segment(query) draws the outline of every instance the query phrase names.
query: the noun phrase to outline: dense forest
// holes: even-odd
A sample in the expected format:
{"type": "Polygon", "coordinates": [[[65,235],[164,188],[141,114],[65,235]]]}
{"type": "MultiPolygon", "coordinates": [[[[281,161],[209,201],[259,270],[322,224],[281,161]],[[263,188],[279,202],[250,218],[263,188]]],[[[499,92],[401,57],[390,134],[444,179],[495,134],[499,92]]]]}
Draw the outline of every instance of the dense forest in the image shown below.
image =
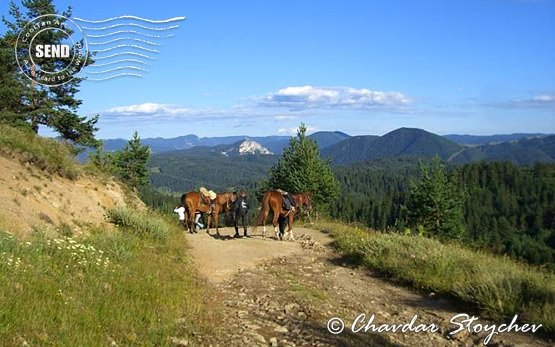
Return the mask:
{"type": "MultiPolygon", "coordinates": [[[[462,242],[502,254],[507,254],[535,264],[544,264],[552,266],[555,261],[555,164],[537,164],[531,167],[519,166],[504,162],[474,163],[461,166],[452,166],[448,168],[449,174],[454,176],[459,189],[464,195],[464,217],[465,236],[462,242]]],[[[334,218],[352,222],[359,222],[371,227],[382,230],[392,229],[403,230],[407,224],[406,207],[412,180],[418,179],[419,171],[414,159],[394,159],[336,168],[335,172],[342,188],[342,193],[331,213],[334,218]]]]}
{"type": "Polygon", "coordinates": [[[181,193],[192,190],[197,190],[200,186],[204,186],[215,191],[226,191],[230,189],[241,189],[254,190],[257,181],[266,176],[269,169],[277,160],[277,156],[250,155],[246,156],[226,157],[219,153],[190,153],[178,151],[152,156],[149,166],[151,184],[159,190],[181,193]]]}

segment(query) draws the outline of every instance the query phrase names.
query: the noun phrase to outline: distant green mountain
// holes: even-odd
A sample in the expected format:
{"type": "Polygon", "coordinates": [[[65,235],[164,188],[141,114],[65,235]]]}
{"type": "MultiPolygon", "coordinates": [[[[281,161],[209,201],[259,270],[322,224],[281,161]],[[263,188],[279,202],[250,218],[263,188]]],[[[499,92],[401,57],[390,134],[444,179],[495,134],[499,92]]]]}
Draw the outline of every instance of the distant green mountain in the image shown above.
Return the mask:
{"type": "Polygon", "coordinates": [[[516,142],[506,142],[498,144],[477,146],[466,148],[449,159],[450,162],[459,164],[480,161],[507,161],[518,164],[527,165],[531,165],[537,162],[551,163],[555,161],[555,135],[531,139],[523,138],[516,142]]]}
{"type": "Polygon", "coordinates": [[[535,133],[516,133],[514,134],[509,134],[487,135],[463,135],[453,134],[442,136],[452,141],[462,145],[476,145],[495,144],[503,142],[516,141],[526,138],[530,139],[535,138],[549,136],[549,134],[535,133]]]}
{"type": "Polygon", "coordinates": [[[380,158],[405,157],[432,157],[438,154],[444,161],[454,154],[462,150],[463,147],[442,137],[420,129],[410,128],[400,128],[380,137],[376,136],[358,136],[352,137],[328,147],[322,151],[323,157],[330,157],[335,165],[343,165],[355,162],[372,160],[380,158]]]}
{"type": "Polygon", "coordinates": [[[321,150],[334,144],[342,141],[351,137],[349,135],[339,131],[333,131],[335,132],[327,131],[318,131],[308,136],[315,140],[321,150]]]}

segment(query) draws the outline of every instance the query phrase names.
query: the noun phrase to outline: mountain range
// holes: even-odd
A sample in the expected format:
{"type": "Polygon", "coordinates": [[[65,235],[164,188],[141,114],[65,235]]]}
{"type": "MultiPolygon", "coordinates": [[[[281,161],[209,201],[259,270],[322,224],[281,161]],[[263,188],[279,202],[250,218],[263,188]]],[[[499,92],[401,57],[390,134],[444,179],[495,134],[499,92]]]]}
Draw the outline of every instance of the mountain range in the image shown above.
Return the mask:
{"type": "MultiPolygon", "coordinates": [[[[330,160],[334,166],[362,165],[380,165],[384,160],[406,158],[414,163],[420,158],[430,158],[437,155],[445,161],[455,164],[461,164],[478,161],[508,161],[518,164],[528,165],[538,162],[555,163],[555,135],[520,134],[519,140],[492,144],[470,145],[459,144],[445,137],[434,134],[421,129],[401,128],[381,136],[351,136],[338,132],[318,132],[310,135],[319,145],[322,157],[330,160]]],[[[214,144],[239,139],[234,143],[190,147],[185,149],[154,153],[149,164],[151,180],[154,186],[171,191],[182,191],[204,185],[213,187],[220,190],[230,187],[252,187],[256,181],[266,177],[268,170],[281,157],[270,153],[280,154],[290,137],[273,136],[268,138],[242,137],[209,138],[197,139],[202,143],[214,144]],[[282,147],[277,146],[281,141],[282,147]]],[[[148,144],[157,143],[147,140],[143,141],[148,144]]],[[[486,143],[492,138],[483,138],[486,143]]]]}
{"type": "MultiPolygon", "coordinates": [[[[337,131],[319,131],[308,136],[316,141],[324,158],[329,158],[334,165],[345,165],[382,158],[405,157],[431,157],[437,155],[446,161],[458,164],[483,160],[503,160],[526,165],[539,161],[544,162],[554,162],[555,135],[518,133],[518,134],[484,136],[468,135],[452,135],[440,136],[421,129],[409,128],[401,128],[380,136],[369,135],[353,136],[337,131]]],[[[154,156],[182,150],[184,155],[200,155],[208,153],[229,154],[246,152],[280,155],[290,140],[290,136],[271,136],[259,137],[237,136],[215,137],[199,137],[195,135],[187,135],[174,138],[146,138],[141,141],[150,147],[154,156]],[[240,144],[246,144],[251,149],[239,148],[240,144]]],[[[104,151],[120,150],[128,142],[123,139],[104,140],[104,151]]],[[[82,154],[82,159],[86,158],[86,154],[82,154]]]]}
{"type": "MultiPolygon", "coordinates": [[[[247,140],[255,141],[275,154],[281,154],[283,150],[289,142],[290,136],[247,136],[199,137],[196,135],[190,134],[173,138],[145,138],[141,141],[151,148],[152,153],[161,153],[179,150],[186,150],[197,146],[212,147],[222,145],[232,145],[240,141],[247,140]]],[[[444,138],[459,145],[468,146],[476,146],[490,144],[496,144],[504,142],[512,142],[527,138],[529,139],[549,136],[548,134],[536,133],[515,133],[517,134],[495,135],[461,135],[453,134],[441,136],[444,138]]],[[[312,138],[317,142],[321,150],[335,144],[355,137],[361,143],[365,143],[369,140],[379,138],[380,136],[369,135],[363,136],[351,136],[342,132],[336,131],[319,131],[308,136],[312,138]]],[[[127,140],[123,139],[107,139],[103,140],[104,150],[109,152],[121,149],[126,145],[127,140]]],[[[385,137],[402,129],[409,129],[407,128],[400,128],[381,137],[385,137]]],[[[402,136],[406,136],[407,132],[399,132],[402,136]]]]}

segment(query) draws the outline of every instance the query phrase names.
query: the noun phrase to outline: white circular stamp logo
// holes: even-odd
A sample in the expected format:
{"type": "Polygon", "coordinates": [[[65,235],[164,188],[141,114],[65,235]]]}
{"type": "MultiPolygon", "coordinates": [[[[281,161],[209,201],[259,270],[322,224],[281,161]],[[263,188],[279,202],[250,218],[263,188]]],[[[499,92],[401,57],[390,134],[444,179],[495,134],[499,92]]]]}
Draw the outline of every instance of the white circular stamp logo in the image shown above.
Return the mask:
{"type": "Polygon", "coordinates": [[[88,45],[82,29],[69,18],[55,14],[48,14],[37,17],[28,23],[19,34],[15,46],[15,53],[18,65],[27,78],[39,84],[47,86],[58,86],[73,80],[86,64],[88,55],[88,45]]]}

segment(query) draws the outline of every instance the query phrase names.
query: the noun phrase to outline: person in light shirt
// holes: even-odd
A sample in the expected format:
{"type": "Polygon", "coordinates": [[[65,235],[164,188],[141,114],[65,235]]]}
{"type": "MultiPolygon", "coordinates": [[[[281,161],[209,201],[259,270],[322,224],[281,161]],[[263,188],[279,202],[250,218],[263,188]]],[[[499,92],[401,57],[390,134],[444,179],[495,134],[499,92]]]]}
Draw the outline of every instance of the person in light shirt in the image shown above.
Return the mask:
{"type": "MultiPolygon", "coordinates": [[[[179,221],[185,225],[186,227],[185,218],[185,207],[181,206],[180,207],[176,207],[173,211],[178,214],[179,221]]],[[[198,211],[196,211],[195,216],[195,233],[198,229],[202,229],[204,226],[201,222],[200,224],[201,213],[198,211]]]]}

